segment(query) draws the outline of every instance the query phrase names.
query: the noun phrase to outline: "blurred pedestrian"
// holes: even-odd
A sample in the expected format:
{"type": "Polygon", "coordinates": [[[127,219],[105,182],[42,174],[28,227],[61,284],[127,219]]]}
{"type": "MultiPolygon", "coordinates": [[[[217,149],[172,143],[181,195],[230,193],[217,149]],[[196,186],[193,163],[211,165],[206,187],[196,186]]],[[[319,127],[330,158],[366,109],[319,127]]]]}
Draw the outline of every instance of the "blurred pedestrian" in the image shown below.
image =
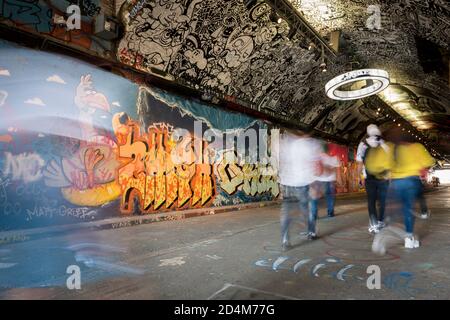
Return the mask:
{"type": "Polygon", "coordinates": [[[376,168],[377,158],[384,156],[388,149],[388,147],[382,137],[381,132],[377,126],[373,124],[367,125],[367,137],[363,139],[358,146],[356,160],[358,163],[358,173],[364,177],[364,184],[367,195],[369,219],[369,226],[368,231],[371,233],[378,233],[380,229],[385,226],[384,220],[386,200],[386,195],[388,187],[388,181],[384,171],[380,171],[376,168]],[[371,160],[368,168],[368,159],[371,160]]]}
{"type": "Polygon", "coordinates": [[[315,218],[309,209],[310,205],[310,193],[316,191],[316,188],[310,186],[314,181],[316,176],[317,164],[320,159],[321,150],[321,146],[318,140],[313,138],[306,134],[291,130],[286,130],[281,136],[279,151],[279,179],[283,192],[283,199],[280,218],[281,228],[281,240],[283,250],[289,249],[291,245],[289,237],[289,227],[293,218],[291,214],[299,209],[301,213],[308,221],[308,227],[307,238],[311,240],[317,239],[315,218]]]}
{"type": "MultiPolygon", "coordinates": [[[[321,168],[319,174],[315,180],[322,184],[321,186],[323,194],[326,200],[327,206],[327,217],[334,217],[334,208],[336,192],[336,171],[340,164],[338,158],[335,156],[328,155],[325,151],[320,154],[320,164],[321,168]]],[[[319,199],[311,199],[311,204],[312,218],[317,217],[318,213],[318,205],[319,199]]]]}
{"type": "Polygon", "coordinates": [[[419,241],[414,234],[414,204],[421,192],[422,188],[420,177],[421,170],[434,166],[435,161],[422,144],[414,141],[411,136],[398,128],[393,128],[389,134],[389,140],[393,143],[393,147],[389,150],[389,165],[391,173],[391,186],[393,194],[401,206],[402,210],[406,234],[404,244],[406,248],[416,248],[420,246],[419,241]]]}

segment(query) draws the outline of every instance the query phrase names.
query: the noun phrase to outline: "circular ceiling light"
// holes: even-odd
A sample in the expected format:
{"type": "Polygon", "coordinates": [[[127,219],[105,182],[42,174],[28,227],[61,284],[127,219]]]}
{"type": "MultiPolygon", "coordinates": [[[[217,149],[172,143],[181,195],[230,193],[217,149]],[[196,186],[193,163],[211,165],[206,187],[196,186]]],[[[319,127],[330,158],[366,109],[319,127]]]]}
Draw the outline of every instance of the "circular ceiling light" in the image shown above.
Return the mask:
{"type": "Polygon", "coordinates": [[[386,71],[378,69],[361,69],[348,72],[340,75],[330,80],[325,86],[325,90],[328,97],[335,100],[355,100],[379,93],[388,87],[389,83],[389,75],[386,71]],[[348,84],[364,80],[370,80],[374,83],[366,87],[356,90],[339,90],[339,88],[347,84],[348,84]]]}

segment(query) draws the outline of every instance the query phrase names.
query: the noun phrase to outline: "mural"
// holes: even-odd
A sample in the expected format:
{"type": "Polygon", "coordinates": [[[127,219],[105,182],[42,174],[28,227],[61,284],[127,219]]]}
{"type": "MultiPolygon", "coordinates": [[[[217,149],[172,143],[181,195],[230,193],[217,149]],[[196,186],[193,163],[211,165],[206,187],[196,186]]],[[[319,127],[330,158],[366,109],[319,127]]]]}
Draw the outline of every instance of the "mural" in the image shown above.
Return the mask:
{"type": "MultiPolygon", "coordinates": [[[[445,91],[447,78],[440,81],[435,75],[422,72],[415,37],[421,37],[448,49],[448,8],[440,1],[400,0],[396,1],[340,0],[289,0],[326,41],[331,31],[338,30],[342,31],[339,56],[327,61],[326,72],[322,72],[318,67],[321,62],[320,52],[310,48],[303,38],[298,34],[263,1],[217,0],[138,0],[124,3],[120,10],[120,17],[126,27],[125,34],[118,47],[117,56],[120,61],[145,71],[165,74],[172,79],[177,79],[200,91],[217,95],[279,118],[292,120],[303,126],[308,125],[319,131],[345,139],[355,145],[369,122],[382,123],[388,121],[361,102],[336,102],[327,98],[323,91],[324,84],[333,77],[348,70],[369,67],[381,68],[388,71],[393,82],[428,89],[438,92],[444,106],[449,98],[445,91]],[[374,30],[367,28],[367,20],[376,12],[380,13],[380,27],[374,30]],[[380,8],[374,11],[373,6],[380,8]]],[[[422,103],[422,108],[428,108],[428,103],[422,103]]],[[[426,111],[432,113],[431,107],[426,111]]]]}
{"type": "MultiPolygon", "coordinates": [[[[441,120],[442,115],[432,116],[437,105],[449,105],[448,76],[441,76],[421,70],[421,59],[416,39],[421,38],[445,50],[449,49],[449,7],[441,0],[421,0],[289,0],[326,41],[331,31],[338,30],[342,32],[339,56],[327,62],[327,73],[320,70],[321,59],[319,50],[309,48],[309,43],[273,11],[265,1],[221,0],[118,0],[113,4],[98,0],[0,0],[0,14],[2,21],[20,28],[45,33],[64,41],[96,52],[103,56],[114,55],[121,62],[172,80],[176,80],[200,91],[210,100],[212,95],[252,108],[281,119],[294,121],[303,126],[308,125],[331,135],[343,137],[351,143],[356,143],[367,122],[382,123],[386,120],[375,114],[364,114],[364,108],[358,105],[354,116],[349,116],[348,111],[355,107],[352,102],[336,103],[325,96],[323,90],[325,83],[334,76],[351,69],[370,67],[382,68],[389,72],[393,81],[405,87],[410,86],[436,93],[437,99],[417,97],[424,121],[438,128],[432,135],[438,135],[445,130],[438,129],[446,122],[441,120]],[[117,44],[93,36],[93,21],[100,12],[117,16],[126,28],[123,37],[117,44]],[[79,4],[82,16],[81,29],[68,31],[59,18],[70,4],[79,4]],[[375,11],[368,11],[369,6],[379,6],[380,28],[372,30],[367,27],[367,21],[375,11]],[[346,125],[335,125],[336,118],[345,118],[346,125]]],[[[0,102],[5,94],[0,91],[0,102]]]]}
{"type": "Polygon", "coordinates": [[[125,141],[119,148],[118,155],[120,159],[126,159],[127,163],[119,168],[118,175],[118,182],[121,187],[122,200],[121,207],[123,211],[130,211],[134,205],[132,196],[135,191],[138,195],[141,208],[146,211],[159,210],[164,203],[166,208],[183,208],[186,204],[190,207],[204,206],[215,196],[215,184],[212,166],[208,164],[197,164],[193,161],[201,156],[193,147],[192,140],[183,142],[182,150],[185,154],[179,157],[189,159],[181,164],[173,163],[171,155],[176,148],[176,143],[173,138],[171,126],[164,123],[156,123],[149,127],[146,134],[141,135],[139,125],[128,120],[126,124],[128,133],[118,132],[125,141]]]}
{"type": "Polygon", "coordinates": [[[270,156],[270,147],[259,143],[255,146],[248,144],[243,150],[234,147],[257,131],[259,142],[267,140],[273,130],[263,121],[237,113],[225,111],[154,88],[140,86],[125,79],[73,59],[27,49],[2,41],[0,47],[2,58],[0,69],[0,87],[2,94],[0,109],[0,230],[84,221],[131,214],[140,214],[191,208],[217,206],[275,199],[279,193],[275,172],[267,160],[270,156]],[[242,162],[250,155],[258,155],[254,162],[242,162]]]}
{"type": "Polygon", "coordinates": [[[356,150],[352,148],[346,146],[330,143],[328,143],[327,147],[329,155],[337,157],[339,160],[341,165],[337,168],[336,181],[336,189],[337,193],[352,193],[359,192],[364,190],[364,186],[359,184],[361,179],[358,173],[358,168],[356,160],[355,162],[356,154],[356,150]]]}
{"type": "Polygon", "coordinates": [[[125,3],[122,8],[122,19],[126,27],[125,35],[120,42],[117,54],[120,61],[146,71],[161,70],[177,78],[181,78],[206,91],[210,90],[234,97],[260,108],[273,109],[282,109],[287,114],[291,114],[303,101],[309,90],[309,86],[305,84],[318,65],[317,58],[313,52],[301,47],[298,38],[290,36],[289,26],[285,21],[274,19],[272,9],[263,1],[254,1],[251,6],[246,7],[242,0],[158,0],[154,1],[135,1],[130,4],[125,3]]]}

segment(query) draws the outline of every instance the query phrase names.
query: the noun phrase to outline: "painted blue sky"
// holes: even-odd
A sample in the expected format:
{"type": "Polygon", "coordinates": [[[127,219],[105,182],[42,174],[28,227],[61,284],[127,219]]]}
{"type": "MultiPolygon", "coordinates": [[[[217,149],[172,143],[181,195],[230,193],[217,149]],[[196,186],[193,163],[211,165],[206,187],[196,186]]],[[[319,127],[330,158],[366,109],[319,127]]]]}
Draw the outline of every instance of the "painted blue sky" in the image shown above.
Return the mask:
{"type": "Polygon", "coordinates": [[[9,124],[14,117],[22,118],[27,117],[42,117],[76,119],[78,114],[78,109],[74,103],[76,89],[82,75],[91,74],[95,91],[103,93],[107,97],[112,113],[126,111],[131,117],[136,118],[136,100],[138,89],[137,85],[128,80],[97,68],[78,60],[54,54],[30,49],[17,46],[5,41],[0,41],[0,128],[2,132],[5,128],[1,127],[7,119],[9,124]]]}

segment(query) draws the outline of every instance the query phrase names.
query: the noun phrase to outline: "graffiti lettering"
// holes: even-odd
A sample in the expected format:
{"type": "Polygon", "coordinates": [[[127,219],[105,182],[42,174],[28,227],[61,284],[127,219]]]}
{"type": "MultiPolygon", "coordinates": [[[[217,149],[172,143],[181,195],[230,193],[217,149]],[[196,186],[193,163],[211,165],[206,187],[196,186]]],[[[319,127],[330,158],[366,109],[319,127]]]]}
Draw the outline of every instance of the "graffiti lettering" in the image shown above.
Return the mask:
{"type": "Polygon", "coordinates": [[[41,207],[35,206],[33,210],[26,209],[29,221],[33,219],[33,218],[40,217],[52,218],[56,216],[62,216],[73,217],[81,219],[94,218],[96,214],[96,211],[91,209],[87,207],[77,207],[71,208],[63,205],[59,207],[41,207]]]}
{"type": "Polygon", "coordinates": [[[279,186],[277,182],[277,175],[266,175],[265,172],[272,172],[270,163],[266,165],[256,164],[245,164],[241,166],[235,163],[230,163],[225,159],[229,159],[226,151],[224,154],[224,159],[217,167],[217,171],[221,182],[220,187],[229,194],[232,194],[239,190],[243,190],[245,194],[253,196],[270,191],[275,198],[279,195],[279,186]]]}
{"type": "Polygon", "coordinates": [[[17,155],[13,155],[9,152],[5,152],[4,176],[11,176],[12,180],[22,180],[27,183],[32,182],[39,180],[42,176],[42,169],[45,164],[44,160],[37,154],[31,153],[30,154],[24,153],[17,155]]]}
{"type": "Polygon", "coordinates": [[[25,241],[29,239],[29,236],[25,236],[27,235],[21,233],[17,233],[17,234],[8,235],[6,236],[0,237],[0,244],[5,244],[15,242],[20,242],[25,241]]]}
{"type": "Polygon", "coordinates": [[[215,184],[211,164],[194,164],[196,156],[193,145],[193,140],[184,138],[177,143],[172,136],[172,129],[169,125],[158,123],[150,127],[147,134],[141,135],[139,125],[129,120],[128,125],[130,129],[125,144],[119,146],[119,159],[127,164],[119,168],[119,182],[122,194],[121,203],[122,211],[129,213],[135,209],[134,198],[138,198],[141,211],[148,212],[160,209],[164,203],[166,208],[181,208],[187,206],[204,206],[211,200],[215,192],[215,184]],[[174,154],[185,161],[175,164],[172,160],[174,154]]]}
{"type": "Polygon", "coordinates": [[[4,17],[8,19],[20,22],[21,24],[33,26],[37,31],[50,32],[50,28],[51,22],[50,18],[52,15],[52,10],[50,9],[44,10],[38,5],[38,1],[6,0],[0,8],[0,16],[4,17]]]}
{"type": "Polygon", "coordinates": [[[1,177],[2,175],[0,170],[0,205],[2,205],[6,203],[7,201],[7,194],[6,187],[10,184],[10,180],[8,179],[2,180],[1,177]]]}
{"type": "Polygon", "coordinates": [[[68,0],[69,3],[73,5],[77,5],[81,10],[82,15],[88,16],[92,17],[100,13],[101,10],[102,9],[90,0],[68,0]]]}

